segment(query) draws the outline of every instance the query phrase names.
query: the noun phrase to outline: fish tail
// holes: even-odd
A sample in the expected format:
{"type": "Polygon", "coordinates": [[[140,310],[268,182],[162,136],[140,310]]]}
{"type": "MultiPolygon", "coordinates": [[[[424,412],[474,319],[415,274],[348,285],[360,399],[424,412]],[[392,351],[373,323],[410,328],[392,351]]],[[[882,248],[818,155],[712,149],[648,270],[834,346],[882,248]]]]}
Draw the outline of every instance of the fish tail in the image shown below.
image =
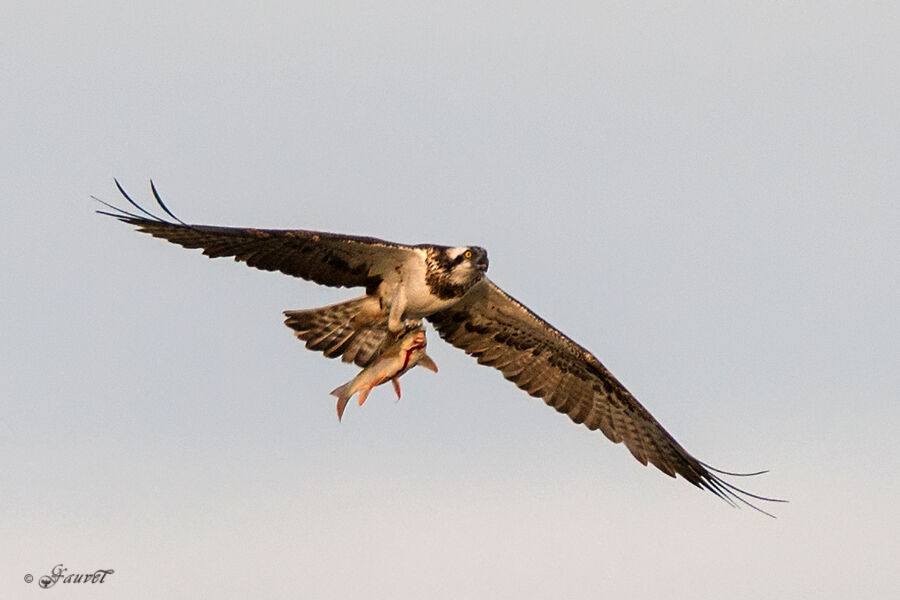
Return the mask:
{"type": "Polygon", "coordinates": [[[350,381],[334,389],[330,394],[338,398],[337,405],[337,413],[340,422],[342,420],[342,416],[351,396],[353,395],[352,385],[354,381],[350,381]]]}

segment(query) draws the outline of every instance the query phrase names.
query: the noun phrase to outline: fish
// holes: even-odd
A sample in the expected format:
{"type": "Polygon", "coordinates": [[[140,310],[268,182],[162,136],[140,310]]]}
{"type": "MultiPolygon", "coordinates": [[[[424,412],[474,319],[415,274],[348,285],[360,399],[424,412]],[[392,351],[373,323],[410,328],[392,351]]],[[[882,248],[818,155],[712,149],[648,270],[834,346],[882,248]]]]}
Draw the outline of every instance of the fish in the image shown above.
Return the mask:
{"type": "Polygon", "coordinates": [[[358,393],[358,405],[362,406],[373,388],[391,380],[398,399],[402,396],[399,378],[414,366],[420,365],[434,372],[438,372],[438,368],[434,361],[426,354],[425,349],[427,344],[424,328],[420,326],[401,335],[394,341],[389,341],[375,359],[350,381],[334,389],[330,394],[337,397],[337,414],[340,422],[346,406],[352,396],[358,393]]]}

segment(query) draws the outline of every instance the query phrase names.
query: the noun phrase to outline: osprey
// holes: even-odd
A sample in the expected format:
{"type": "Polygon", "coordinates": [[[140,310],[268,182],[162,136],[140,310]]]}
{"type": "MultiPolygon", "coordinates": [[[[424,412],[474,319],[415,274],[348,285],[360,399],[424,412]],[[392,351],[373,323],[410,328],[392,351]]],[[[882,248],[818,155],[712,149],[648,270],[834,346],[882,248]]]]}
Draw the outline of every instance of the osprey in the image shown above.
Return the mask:
{"type": "Polygon", "coordinates": [[[136,227],[140,231],[201,252],[211,258],[228,257],[259,269],[279,272],[329,286],[365,288],[365,295],[319,309],[285,311],[285,323],[311,349],[366,368],[382,358],[382,350],[427,319],[443,339],[501,373],[526,393],[544,400],[549,405],[592,430],[599,429],[613,443],[623,442],[633,456],[645,466],[648,462],[673,478],[677,475],[735,505],[737,501],[769,515],[746,498],[776,502],[784,501],[755,495],[724,480],[720,475],[743,476],[765,473],[732,473],[716,469],[690,455],[592,353],[565,335],[485,277],[489,264],[486,250],[478,246],[405,245],[374,238],[313,231],[225,227],[187,224],[176,217],[164,204],[151,180],[151,191],[158,205],[172,221],[161,218],[139,206],[116,181],[119,192],[139,212],[131,212],[94,198],[112,211],[97,211],[136,227]]]}

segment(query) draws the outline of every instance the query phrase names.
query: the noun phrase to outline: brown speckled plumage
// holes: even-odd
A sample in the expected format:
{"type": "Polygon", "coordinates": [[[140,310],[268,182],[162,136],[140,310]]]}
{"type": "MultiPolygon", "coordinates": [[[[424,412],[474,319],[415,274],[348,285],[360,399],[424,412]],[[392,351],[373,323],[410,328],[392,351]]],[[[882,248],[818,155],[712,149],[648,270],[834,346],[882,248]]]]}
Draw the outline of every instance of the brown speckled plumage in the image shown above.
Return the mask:
{"type": "Polygon", "coordinates": [[[442,338],[476,358],[479,363],[496,368],[518,387],[592,430],[599,429],[614,443],[624,443],[633,456],[644,465],[650,463],[671,477],[678,475],[734,504],[740,502],[761,510],[746,499],[773,500],[751,494],[722,479],[719,475],[736,475],[714,469],[690,455],[630,393],[596,357],[482,276],[487,267],[487,252],[476,246],[457,248],[427,245],[409,246],[372,238],[302,230],[259,229],[192,225],[181,222],[167,209],[151,184],[157,203],[174,221],[163,220],[140,207],[119,187],[123,195],[141,214],[132,213],[105,203],[113,212],[101,211],[152,235],[189,248],[199,248],[209,257],[231,257],[255,268],[280,272],[332,287],[365,287],[367,296],[320,309],[287,311],[285,323],[313,350],[366,367],[393,336],[387,329],[390,299],[416,297],[420,307],[431,307],[417,315],[429,319],[442,338]],[[406,293],[387,297],[382,284],[412,286],[406,293]],[[453,271],[465,259],[466,269],[453,271]],[[420,273],[412,281],[404,273],[420,273]]]}

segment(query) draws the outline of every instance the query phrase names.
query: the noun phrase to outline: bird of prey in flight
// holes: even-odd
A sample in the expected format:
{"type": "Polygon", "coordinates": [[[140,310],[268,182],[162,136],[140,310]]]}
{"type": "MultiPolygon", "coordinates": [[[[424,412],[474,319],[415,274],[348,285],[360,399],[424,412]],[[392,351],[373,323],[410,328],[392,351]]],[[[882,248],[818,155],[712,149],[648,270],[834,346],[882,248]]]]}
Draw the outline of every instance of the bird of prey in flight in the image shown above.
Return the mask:
{"type": "Polygon", "coordinates": [[[406,245],[373,238],[314,231],[227,227],[187,224],[176,217],[164,204],[151,181],[151,191],[161,210],[172,220],[162,219],[135,203],[116,180],[117,188],[132,207],[128,211],[97,199],[109,210],[98,210],[151,235],[191,249],[199,249],[210,258],[227,257],[259,269],[279,272],[329,286],[365,289],[363,296],[319,309],[286,311],[286,324],[308,348],[365,368],[379,361],[381,351],[411,330],[422,327],[421,320],[428,320],[443,339],[486,365],[497,369],[516,386],[592,430],[599,430],[614,443],[622,442],[639,462],[650,463],[674,479],[677,475],[735,505],[740,502],[768,515],[752,501],[782,501],[746,492],[722,477],[756,475],[724,472],[709,466],[686,451],[592,353],[568,337],[500,288],[485,275],[489,264],[486,250],[477,246],[406,245]]]}

